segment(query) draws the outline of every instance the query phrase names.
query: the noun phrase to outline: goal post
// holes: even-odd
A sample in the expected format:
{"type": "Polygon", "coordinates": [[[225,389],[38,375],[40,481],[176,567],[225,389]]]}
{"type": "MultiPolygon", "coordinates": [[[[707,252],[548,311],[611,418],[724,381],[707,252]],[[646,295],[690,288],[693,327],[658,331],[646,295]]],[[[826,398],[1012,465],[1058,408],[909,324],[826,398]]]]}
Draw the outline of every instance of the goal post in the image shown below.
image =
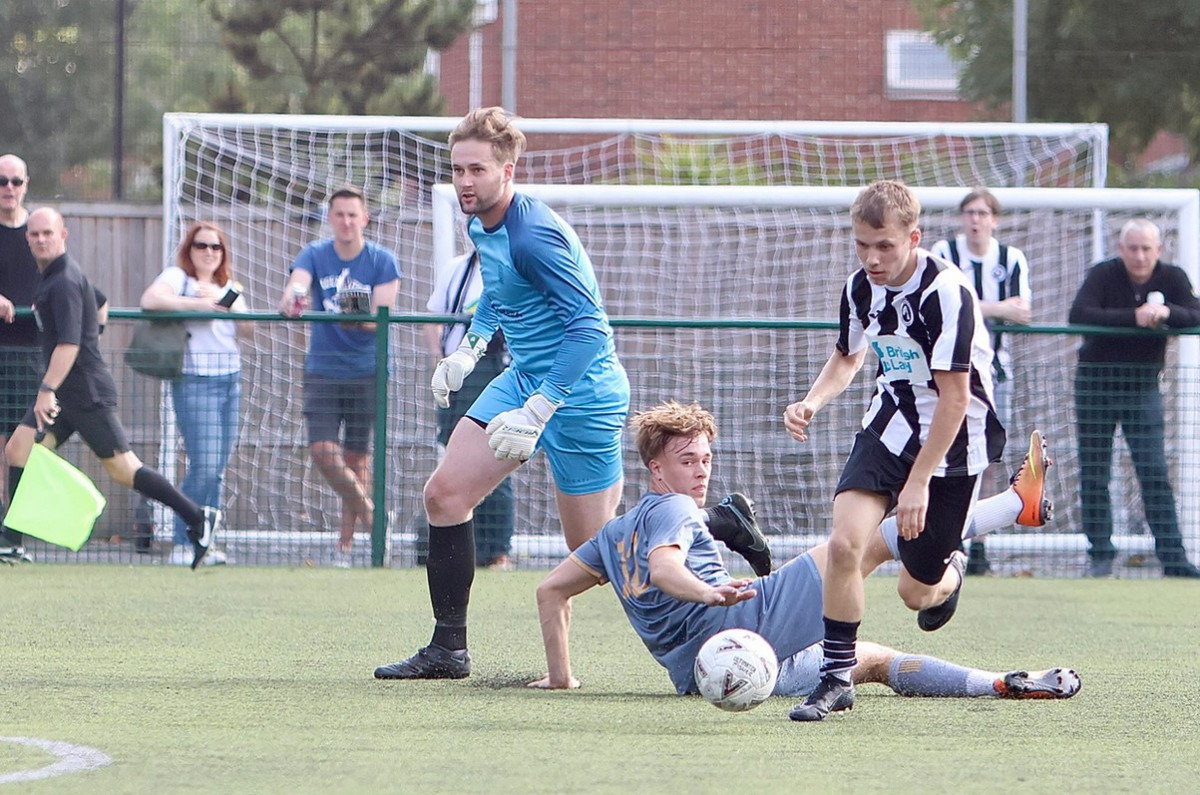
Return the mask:
{"type": "MultiPolygon", "coordinates": [[[[801,455],[783,432],[777,418],[815,376],[832,348],[833,330],[813,332],[811,322],[797,322],[790,332],[780,321],[824,319],[832,330],[839,288],[856,264],[848,211],[860,187],[569,186],[523,184],[517,189],[551,204],[578,231],[592,258],[633,387],[633,410],[666,398],[699,399],[715,411],[724,434],[719,442],[718,481],[742,486],[759,500],[783,550],[799,550],[828,533],[828,500],[871,389],[872,365],[821,419],[820,440],[801,455]]],[[[1051,489],[1060,517],[1044,531],[998,535],[990,544],[1014,557],[1081,553],[1085,547],[1076,504],[1077,466],[1071,397],[1076,339],[1065,326],[1067,311],[1089,265],[1115,251],[1118,230],[1130,217],[1149,216],[1163,229],[1164,260],[1177,263],[1200,285],[1200,193],[1194,190],[1003,188],[993,190],[1004,208],[999,237],[1028,255],[1034,294],[1034,325],[1012,334],[1015,419],[1006,462],[1015,465],[1023,451],[1020,439],[1039,426],[1054,443],[1051,489]]],[[[1200,464],[1200,347],[1197,336],[1183,335],[1172,348],[1166,393],[1170,425],[1179,431],[1166,441],[1187,545],[1193,555],[1200,550],[1200,493],[1188,475],[1200,464]]],[[[925,246],[955,232],[963,188],[918,187],[925,246]]],[[[433,244],[440,263],[454,255],[463,244],[463,221],[452,186],[439,184],[432,191],[433,244]]],[[[1120,549],[1147,552],[1150,538],[1142,533],[1131,468],[1119,462],[1115,482],[1120,549]]],[[[558,537],[532,540],[562,549],[558,537]]]]}

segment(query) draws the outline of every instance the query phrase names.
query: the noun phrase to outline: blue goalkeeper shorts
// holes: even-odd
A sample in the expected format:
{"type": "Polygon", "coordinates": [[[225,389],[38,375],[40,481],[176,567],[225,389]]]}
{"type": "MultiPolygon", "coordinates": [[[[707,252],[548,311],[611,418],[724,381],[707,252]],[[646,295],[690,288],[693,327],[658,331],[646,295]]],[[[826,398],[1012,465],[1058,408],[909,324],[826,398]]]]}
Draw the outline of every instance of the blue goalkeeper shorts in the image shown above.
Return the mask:
{"type": "MultiPolygon", "coordinates": [[[[609,376],[600,381],[583,384],[583,389],[576,389],[556,412],[539,438],[536,450],[545,450],[554,480],[559,490],[566,495],[584,495],[602,491],[621,481],[623,475],[622,436],[628,412],[630,395],[628,381],[619,364],[609,376]]],[[[542,381],[510,367],[491,381],[468,411],[467,416],[486,426],[498,413],[522,407],[542,381]]]]}

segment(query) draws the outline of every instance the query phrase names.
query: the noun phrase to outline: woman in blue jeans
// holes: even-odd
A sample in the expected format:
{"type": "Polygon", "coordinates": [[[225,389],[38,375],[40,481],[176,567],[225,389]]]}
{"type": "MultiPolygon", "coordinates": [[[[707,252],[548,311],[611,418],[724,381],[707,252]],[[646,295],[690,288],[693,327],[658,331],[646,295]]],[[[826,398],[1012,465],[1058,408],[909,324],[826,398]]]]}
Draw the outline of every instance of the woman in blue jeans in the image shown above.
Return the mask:
{"type": "MultiPolygon", "coordinates": [[[[225,470],[237,439],[240,414],[240,355],[237,342],[237,325],[230,319],[184,321],[189,333],[182,375],[170,383],[177,425],[183,438],[188,460],[187,473],[180,490],[201,505],[221,506],[225,470]]],[[[230,253],[225,235],[215,224],[194,223],[182,240],[175,263],[167,267],[144,292],[139,305],[145,310],[186,311],[248,311],[240,286],[233,282],[230,253]]],[[[171,564],[190,565],[191,547],[184,525],[177,521],[174,530],[174,545],[170,559],[171,564]]],[[[223,551],[211,549],[202,561],[206,566],[226,563],[223,551]]]]}

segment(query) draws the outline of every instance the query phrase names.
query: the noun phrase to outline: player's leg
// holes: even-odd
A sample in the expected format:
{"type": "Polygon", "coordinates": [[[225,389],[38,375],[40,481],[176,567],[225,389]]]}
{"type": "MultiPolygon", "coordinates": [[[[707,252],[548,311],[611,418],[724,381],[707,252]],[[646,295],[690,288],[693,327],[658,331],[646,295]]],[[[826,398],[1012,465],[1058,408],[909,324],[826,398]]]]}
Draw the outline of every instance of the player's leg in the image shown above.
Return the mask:
{"type": "Polygon", "coordinates": [[[156,470],[143,464],[132,450],[115,407],[101,407],[93,410],[64,412],[85,443],[100,460],[106,471],[117,483],[168,506],[187,523],[189,539],[193,543],[194,554],[192,569],[198,567],[205,556],[220,525],[222,513],[217,508],[200,506],[181,492],[156,470]]]}
{"type": "MultiPolygon", "coordinates": [[[[824,638],[820,682],[804,702],[793,707],[788,717],[797,721],[820,721],[830,713],[851,709],[855,701],[851,673],[856,664],[857,633],[865,608],[862,563],[892,498],[888,496],[856,488],[839,491],[834,500],[832,533],[827,546],[823,588],[824,638]]],[[[856,460],[853,452],[847,470],[856,460]]]]}
{"type": "Polygon", "coordinates": [[[584,407],[570,406],[557,410],[553,423],[544,430],[540,443],[546,454],[556,486],[556,501],[565,540],[569,549],[574,550],[591,538],[603,525],[614,517],[621,498],[623,481],[622,436],[627,413],[627,405],[615,404],[607,406],[584,407]]]}
{"type": "Polygon", "coordinates": [[[745,494],[733,493],[721,500],[719,504],[705,509],[709,530],[715,539],[722,542],[732,551],[743,557],[751,566],[756,576],[762,577],[770,573],[773,567],[770,547],[757,522],[757,517],[753,502],[745,494]]]}
{"type": "Polygon", "coordinates": [[[975,476],[958,477],[933,477],[929,486],[929,503],[931,507],[927,514],[925,528],[914,540],[899,540],[900,557],[904,567],[898,581],[898,593],[909,608],[918,611],[918,624],[924,631],[934,631],[949,621],[955,612],[965,573],[966,556],[960,551],[961,540],[970,520],[978,494],[979,478],[975,476]]]}
{"type": "MultiPolygon", "coordinates": [[[[36,442],[36,427],[33,413],[31,408],[22,419],[21,423],[12,432],[5,445],[5,453],[8,464],[7,488],[10,505],[19,485],[23,471],[33,446],[36,442]]],[[[0,562],[11,563],[33,562],[33,557],[24,549],[24,536],[20,532],[3,525],[0,529],[0,562]]],[[[54,442],[55,437],[47,433],[47,438],[54,442]]]]}
{"type": "Polygon", "coordinates": [[[938,697],[981,697],[1027,699],[1069,698],[1079,691],[1081,684],[1078,674],[1070,668],[1056,668],[1034,672],[1016,671],[1006,673],[977,669],[928,656],[908,654],[874,643],[860,642],[860,661],[854,672],[855,684],[880,683],[905,696],[938,697]]]}
{"type": "Polygon", "coordinates": [[[469,676],[471,664],[466,635],[468,605],[475,572],[473,513],[475,507],[491,490],[521,464],[515,460],[496,460],[483,426],[474,418],[466,417],[461,420],[452,434],[444,456],[427,483],[423,492],[425,510],[429,523],[429,543],[426,572],[435,625],[431,642],[409,658],[376,668],[374,675],[380,679],[419,679],[462,678],[469,676]]]}

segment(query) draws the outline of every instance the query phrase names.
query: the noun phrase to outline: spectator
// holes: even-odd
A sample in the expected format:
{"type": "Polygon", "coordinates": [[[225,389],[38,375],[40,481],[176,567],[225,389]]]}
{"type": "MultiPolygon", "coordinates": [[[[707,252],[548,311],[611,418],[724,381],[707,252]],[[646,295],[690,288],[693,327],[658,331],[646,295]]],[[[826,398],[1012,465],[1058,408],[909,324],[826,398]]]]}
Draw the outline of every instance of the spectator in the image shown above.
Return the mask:
{"type": "MultiPolygon", "coordinates": [[[[38,279],[38,270],[26,238],[27,212],[24,203],[29,184],[26,163],[14,154],[0,155],[0,318],[3,322],[0,326],[0,448],[4,447],[8,438],[23,416],[37,390],[42,370],[42,365],[36,323],[32,315],[15,318],[15,308],[29,309],[38,279]]],[[[13,536],[0,545],[20,545],[24,539],[11,530],[13,536]]],[[[6,467],[0,464],[0,494],[5,494],[6,467]]],[[[0,499],[0,515],[4,512],[0,499]]]]}
{"type": "MultiPolygon", "coordinates": [[[[342,507],[334,566],[349,567],[355,527],[360,524],[369,532],[373,522],[372,486],[368,452],[376,410],[375,323],[313,323],[305,365],[303,411],[307,425],[309,448],[316,466],[341,499],[342,507]]],[[[280,305],[280,312],[293,318],[312,305],[327,313],[364,314],[395,305],[400,273],[395,254],[363,237],[370,218],[364,193],[356,187],[344,186],[330,196],[327,216],[334,237],[307,245],[295,259],[280,305]]]]}
{"type": "MultiPolygon", "coordinates": [[[[189,336],[181,376],[170,383],[177,427],[182,435],[188,458],[188,470],[180,490],[200,505],[223,506],[224,472],[237,439],[240,414],[240,360],[235,324],[231,319],[186,320],[189,336]]],[[[140,304],[143,309],[166,311],[247,311],[246,300],[233,280],[231,255],[226,237],[219,227],[209,223],[194,223],[182,240],[174,263],[161,272],[142,294],[140,304]]],[[[186,524],[177,517],[174,528],[174,544],[169,563],[186,566],[191,560],[186,524]]],[[[225,553],[212,548],[202,561],[206,566],[227,563],[225,553]]]]}
{"type": "MultiPolygon", "coordinates": [[[[29,214],[27,236],[41,275],[34,298],[45,369],[30,407],[5,448],[10,465],[9,481],[10,497],[17,489],[25,463],[39,433],[44,433],[44,444],[53,450],[76,432],[100,460],[106,471],[116,482],[170,507],[185,520],[194,555],[191,565],[194,570],[206,554],[221,522],[221,512],[213,507],[201,507],[169,483],[160,473],[144,465],[131,449],[116,410],[116,386],[98,348],[98,337],[106,308],[98,304],[96,293],[66,249],[67,231],[59,212],[43,207],[29,214]]],[[[32,560],[21,545],[0,548],[0,558],[13,562],[32,560]]]]}
{"type": "MultiPolygon", "coordinates": [[[[475,536],[476,566],[499,570],[511,570],[513,566],[510,557],[514,520],[514,499],[511,478],[507,477],[475,508],[475,536]]],[[[449,394],[449,407],[437,406],[437,440],[443,454],[455,426],[488,384],[505,369],[510,361],[502,332],[498,330],[474,370],[465,377],[461,389],[449,394]]],[[[435,287],[427,303],[427,310],[441,314],[473,314],[483,290],[477,251],[455,259],[450,266],[437,275],[435,287]]],[[[434,365],[457,350],[467,331],[466,324],[426,325],[424,331],[427,347],[434,365]]]]}
{"type": "MultiPolygon", "coordinates": [[[[994,236],[1002,209],[999,200],[986,188],[978,187],[968,193],[960,203],[961,233],[952,239],[937,241],[930,250],[934,255],[953,262],[965,273],[974,290],[981,313],[990,329],[995,321],[1025,325],[1031,321],[1031,294],[1028,265],[1024,254],[1017,248],[999,243],[994,236]]],[[[992,331],[991,338],[994,354],[992,369],[996,414],[1005,428],[1012,428],[1011,400],[1013,367],[1012,355],[1000,332],[992,331]]],[[[987,574],[991,569],[983,539],[975,539],[970,543],[966,574],[987,574]]],[[[1006,476],[1003,467],[992,466],[989,471],[1006,476]]]]}
{"type": "MultiPolygon", "coordinates": [[[[1142,492],[1144,515],[1155,540],[1155,550],[1166,577],[1200,578],[1200,571],[1188,560],[1182,540],[1164,449],[1164,409],[1159,383],[1168,337],[1159,333],[1133,336],[1088,335],[1082,338],[1075,380],[1075,401],[1079,453],[1082,523],[1089,542],[1090,577],[1111,577],[1116,551],[1112,543],[1113,521],[1109,491],[1113,437],[1118,425],[1122,429],[1142,492]]],[[[1184,270],[1159,260],[1162,240],[1157,225],[1142,217],[1126,223],[1120,233],[1117,257],[1102,261],[1090,268],[1069,312],[1069,323],[1150,329],[1176,328],[1200,325],[1200,303],[1184,270]]]]}

